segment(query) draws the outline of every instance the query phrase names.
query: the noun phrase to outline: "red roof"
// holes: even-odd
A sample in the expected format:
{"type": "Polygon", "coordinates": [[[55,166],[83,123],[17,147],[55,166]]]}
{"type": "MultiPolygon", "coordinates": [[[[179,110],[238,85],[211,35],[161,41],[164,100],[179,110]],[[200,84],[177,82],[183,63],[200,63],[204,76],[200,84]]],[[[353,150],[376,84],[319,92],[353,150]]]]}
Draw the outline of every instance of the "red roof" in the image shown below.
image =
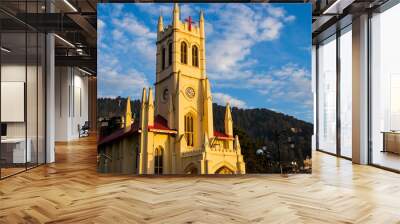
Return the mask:
{"type": "Polygon", "coordinates": [[[154,119],[154,124],[155,125],[147,127],[151,130],[152,129],[153,129],[169,131],[176,131],[174,130],[169,128],[168,126],[168,122],[165,118],[160,115],[157,115],[154,119]]]}
{"type": "Polygon", "coordinates": [[[233,136],[226,135],[226,134],[221,132],[215,131],[214,132],[214,136],[219,139],[225,139],[232,140],[234,139],[233,136]]]}
{"type": "Polygon", "coordinates": [[[138,129],[137,125],[133,125],[129,128],[126,128],[115,131],[115,132],[108,136],[106,136],[98,141],[98,146],[100,146],[114,141],[124,137],[127,136],[129,136],[133,134],[138,132],[139,129],[138,129]]]}
{"type": "MultiPolygon", "coordinates": [[[[132,128],[121,129],[116,131],[110,135],[103,138],[99,140],[98,145],[99,146],[118,140],[118,139],[126,137],[138,132],[139,128],[138,129],[138,124],[135,124],[130,127],[132,128]]],[[[168,132],[176,132],[176,130],[168,128],[168,122],[166,119],[159,115],[157,115],[154,120],[154,125],[152,126],[148,126],[149,131],[156,130],[158,130],[168,132]]]]}

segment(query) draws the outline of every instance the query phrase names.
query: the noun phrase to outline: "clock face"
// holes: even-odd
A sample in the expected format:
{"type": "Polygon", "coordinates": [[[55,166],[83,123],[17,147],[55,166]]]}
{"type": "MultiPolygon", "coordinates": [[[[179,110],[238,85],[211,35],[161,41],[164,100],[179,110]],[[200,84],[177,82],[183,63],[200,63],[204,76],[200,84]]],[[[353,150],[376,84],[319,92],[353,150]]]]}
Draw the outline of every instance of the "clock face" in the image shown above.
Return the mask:
{"type": "Polygon", "coordinates": [[[186,94],[189,98],[193,98],[195,96],[195,92],[193,88],[191,87],[187,87],[189,88],[186,88],[185,92],[186,94]]]}
{"type": "Polygon", "coordinates": [[[168,98],[168,94],[169,92],[167,88],[165,89],[164,89],[162,97],[164,102],[166,102],[168,98]]]}

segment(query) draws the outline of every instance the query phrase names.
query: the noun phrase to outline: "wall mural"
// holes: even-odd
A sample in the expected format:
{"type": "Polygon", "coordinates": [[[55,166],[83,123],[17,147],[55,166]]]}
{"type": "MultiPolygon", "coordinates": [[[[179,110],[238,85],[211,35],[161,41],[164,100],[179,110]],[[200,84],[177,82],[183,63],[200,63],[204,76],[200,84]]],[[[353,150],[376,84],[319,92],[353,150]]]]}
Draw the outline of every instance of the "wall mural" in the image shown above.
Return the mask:
{"type": "Polygon", "coordinates": [[[261,173],[311,173],[311,149],[313,101],[311,89],[311,26],[311,8],[309,4],[288,5],[283,4],[98,4],[98,122],[100,127],[98,145],[98,171],[103,173],[160,174],[238,174],[261,173]]]}

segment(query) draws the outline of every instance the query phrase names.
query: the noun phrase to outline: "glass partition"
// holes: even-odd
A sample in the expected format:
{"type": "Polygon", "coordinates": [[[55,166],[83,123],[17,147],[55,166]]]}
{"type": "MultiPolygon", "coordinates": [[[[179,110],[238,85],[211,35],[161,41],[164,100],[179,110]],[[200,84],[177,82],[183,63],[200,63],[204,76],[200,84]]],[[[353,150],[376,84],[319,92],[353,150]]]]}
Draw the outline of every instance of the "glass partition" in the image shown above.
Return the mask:
{"type": "Polygon", "coordinates": [[[37,102],[38,94],[38,65],[38,47],[37,49],[38,41],[38,34],[35,32],[28,32],[27,35],[27,69],[26,102],[27,124],[27,150],[29,153],[30,158],[29,159],[27,165],[28,168],[36,166],[38,161],[38,151],[37,153],[38,145],[38,141],[37,137],[38,131],[38,100],[37,102]]]}
{"type": "MultiPolygon", "coordinates": [[[[46,59],[45,46],[46,42],[44,34],[25,24],[7,15],[0,12],[0,45],[1,49],[0,66],[0,91],[1,95],[0,100],[1,141],[0,148],[0,178],[4,178],[36,166],[45,163],[45,57],[46,59]],[[7,20],[7,24],[2,22],[7,20]],[[12,26],[8,25],[12,22],[12,26]]],[[[8,3],[8,7],[14,9],[19,13],[33,13],[42,12],[44,1],[24,2],[16,4],[8,3]]],[[[7,3],[1,2],[0,6],[4,6],[7,3]]]]}
{"type": "Polygon", "coordinates": [[[1,120],[2,127],[1,146],[1,175],[4,177],[26,170],[26,162],[30,162],[31,152],[26,150],[26,134],[27,132],[25,107],[26,91],[26,81],[27,69],[26,62],[27,58],[26,37],[26,32],[3,33],[1,35],[1,45],[2,49],[1,64],[1,120]]]}
{"type": "Polygon", "coordinates": [[[318,149],[321,150],[332,153],[336,153],[336,90],[336,37],[335,35],[320,44],[318,48],[318,89],[320,90],[318,94],[318,149]]]}
{"type": "Polygon", "coordinates": [[[37,134],[37,161],[39,165],[45,163],[46,154],[45,147],[45,123],[46,125],[45,116],[45,103],[46,95],[45,97],[46,92],[45,90],[46,86],[45,81],[46,81],[45,76],[46,55],[45,48],[46,43],[45,34],[41,33],[38,33],[38,62],[37,67],[38,71],[37,80],[37,134]]]}
{"type": "Polygon", "coordinates": [[[400,170],[400,65],[399,61],[400,43],[400,33],[397,27],[400,20],[400,3],[382,13],[374,15],[371,19],[372,39],[371,57],[372,61],[371,84],[371,109],[370,113],[371,127],[371,138],[372,142],[371,157],[373,164],[397,170],[400,170]]]}

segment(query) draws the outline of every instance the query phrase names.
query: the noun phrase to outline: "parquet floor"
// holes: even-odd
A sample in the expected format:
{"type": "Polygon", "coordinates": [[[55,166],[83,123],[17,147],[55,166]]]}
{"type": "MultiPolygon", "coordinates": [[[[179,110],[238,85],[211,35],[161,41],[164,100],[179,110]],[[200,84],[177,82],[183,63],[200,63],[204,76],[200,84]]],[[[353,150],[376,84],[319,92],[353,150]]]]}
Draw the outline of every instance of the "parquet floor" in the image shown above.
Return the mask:
{"type": "Polygon", "coordinates": [[[340,159],[315,151],[313,159],[313,175],[294,175],[287,178],[279,175],[252,175],[236,177],[145,177],[106,175],[97,174],[95,166],[96,156],[95,138],[88,138],[81,141],[57,145],[57,163],[40,167],[7,179],[0,181],[0,223],[211,223],[223,224],[228,223],[371,223],[375,224],[400,223],[400,175],[368,166],[352,165],[350,161],[340,159]]]}

